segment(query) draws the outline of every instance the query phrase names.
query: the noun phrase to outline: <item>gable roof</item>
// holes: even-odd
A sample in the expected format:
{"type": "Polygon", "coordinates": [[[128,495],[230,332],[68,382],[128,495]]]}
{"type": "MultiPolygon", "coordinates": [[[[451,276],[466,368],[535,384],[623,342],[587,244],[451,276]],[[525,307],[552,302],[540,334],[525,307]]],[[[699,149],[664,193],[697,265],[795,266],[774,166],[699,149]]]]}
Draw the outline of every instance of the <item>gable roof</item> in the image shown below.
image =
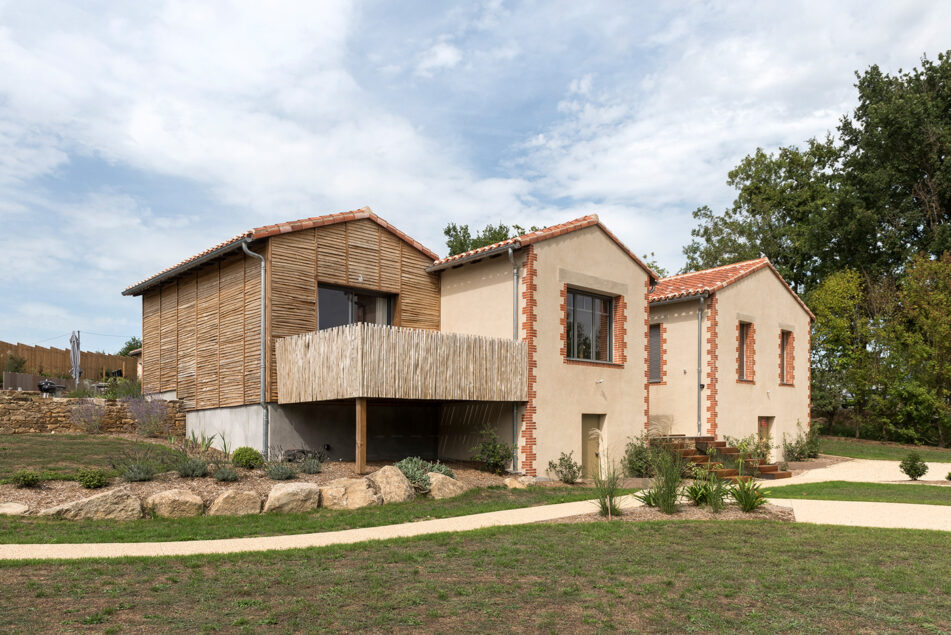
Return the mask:
{"type": "Polygon", "coordinates": [[[352,211],[325,215],[254,228],[216,245],[126,288],[121,295],[139,295],[150,288],[170,278],[181,274],[203,263],[240,248],[242,243],[247,243],[283,234],[334,224],[364,219],[369,219],[432,259],[438,258],[437,254],[375,214],[368,206],[352,211]]]}
{"type": "Polygon", "coordinates": [[[478,260],[509,248],[517,249],[586,228],[595,226],[599,228],[610,238],[631,258],[646,271],[652,280],[656,280],[660,277],[651,269],[610,231],[600,221],[596,214],[592,214],[563,223],[544,228],[489,245],[437,260],[426,270],[436,271],[478,260]]]}
{"type": "Polygon", "coordinates": [[[654,303],[679,299],[685,299],[704,294],[711,294],[730,285],[763,268],[768,268],[779,280],[813,321],[815,316],[801,299],[786,282],[767,258],[763,257],[758,259],[739,262],[708,269],[672,276],[659,280],[650,293],[649,302],[654,303]]]}

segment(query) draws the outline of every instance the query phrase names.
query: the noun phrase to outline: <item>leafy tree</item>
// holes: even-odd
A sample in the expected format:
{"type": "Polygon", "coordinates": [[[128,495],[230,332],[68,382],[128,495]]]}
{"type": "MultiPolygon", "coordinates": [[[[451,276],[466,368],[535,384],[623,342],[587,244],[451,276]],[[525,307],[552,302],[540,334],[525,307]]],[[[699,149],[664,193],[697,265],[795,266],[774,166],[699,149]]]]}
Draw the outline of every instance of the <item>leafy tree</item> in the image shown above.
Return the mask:
{"type": "MultiPolygon", "coordinates": [[[[497,243],[527,233],[525,227],[515,224],[510,227],[501,223],[497,225],[489,224],[474,236],[472,235],[468,225],[458,225],[450,222],[444,229],[444,234],[447,238],[446,244],[449,250],[450,256],[469,251],[481,247],[497,243]]],[[[532,225],[528,231],[536,231],[541,228],[532,225]]]]}
{"type": "Polygon", "coordinates": [[[643,254],[641,258],[645,264],[661,277],[666,277],[669,275],[669,271],[658,263],[654,252],[653,251],[648,254],[643,254]]]}
{"type": "Polygon", "coordinates": [[[142,342],[140,338],[136,336],[131,336],[126,342],[119,350],[116,354],[122,356],[127,356],[130,352],[134,350],[142,347],[142,342]]]}

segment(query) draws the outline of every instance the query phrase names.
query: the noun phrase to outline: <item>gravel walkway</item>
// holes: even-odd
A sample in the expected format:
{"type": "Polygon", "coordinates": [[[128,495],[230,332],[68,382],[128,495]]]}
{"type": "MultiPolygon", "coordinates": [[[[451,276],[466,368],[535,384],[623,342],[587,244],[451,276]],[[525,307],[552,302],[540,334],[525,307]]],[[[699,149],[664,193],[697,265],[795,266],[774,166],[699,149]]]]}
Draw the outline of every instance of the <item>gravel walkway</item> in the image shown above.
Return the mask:
{"type": "MultiPolygon", "coordinates": [[[[898,461],[891,461],[860,459],[848,459],[804,472],[787,479],[778,480],[770,484],[777,487],[784,485],[833,481],[895,483],[914,483],[906,475],[901,472],[898,461]]],[[[946,484],[951,485],[951,481],[944,480],[946,476],[951,470],[951,463],[944,463],[928,462],[929,470],[923,478],[936,484],[946,484]]]]}

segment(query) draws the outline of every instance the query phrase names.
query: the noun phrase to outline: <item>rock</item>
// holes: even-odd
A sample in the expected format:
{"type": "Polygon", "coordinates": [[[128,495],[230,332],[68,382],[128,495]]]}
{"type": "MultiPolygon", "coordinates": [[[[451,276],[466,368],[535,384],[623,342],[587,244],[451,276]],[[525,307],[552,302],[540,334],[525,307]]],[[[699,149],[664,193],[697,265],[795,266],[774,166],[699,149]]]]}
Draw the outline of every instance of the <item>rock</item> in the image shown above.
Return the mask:
{"type": "Polygon", "coordinates": [[[503,480],[504,485],[509,489],[527,489],[528,485],[515,477],[510,477],[503,480]]]}
{"type": "Polygon", "coordinates": [[[192,517],[201,515],[204,510],[204,504],[202,499],[190,491],[182,489],[174,489],[157,493],[149,497],[146,501],[145,506],[154,516],[170,518],[192,517]]]}
{"type": "Polygon", "coordinates": [[[12,502],[5,503],[0,503],[0,515],[24,515],[29,511],[29,507],[24,504],[12,502]]]}
{"type": "Polygon", "coordinates": [[[342,478],[331,482],[321,487],[321,497],[323,506],[330,509],[357,509],[369,506],[382,504],[383,498],[372,481],[365,478],[342,478]]]}
{"type": "Polygon", "coordinates": [[[281,483],[273,486],[264,505],[264,512],[301,513],[312,511],[320,506],[321,496],[321,487],[311,483],[281,483]]]}
{"type": "Polygon", "coordinates": [[[443,474],[432,472],[428,473],[431,484],[429,496],[434,499],[439,499],[448,498],[460,495],[469,489],[467,486],[460,482],[443,474]]]}
{"type": "Polygon", "coordinates": [[[261,510],[261,500],[257,492],[242,490],[228,489],[216,498],[209,508],[207,513],[211,516],[235,516],[255,514],[259,514],[261,510]]]}
{"type": "Polygon", "coordinates": [[[140,518],[142,514],[142,506],[140,500],[127,487],[121,487],[86,498],[52,507],[41,511],[39,515],[44,516],[56,516],[72,520],[91,519],[109,519],[124,520],[140,518]]]}
{"type": "Polygon", "coordinates": [[[382,503],[404,502],[415,499],[415,492],[410,482],[400,470],[393,466],[387,466],[367,476],[366,479],[372,482],[376,487],[382,497],[382,503]]]}

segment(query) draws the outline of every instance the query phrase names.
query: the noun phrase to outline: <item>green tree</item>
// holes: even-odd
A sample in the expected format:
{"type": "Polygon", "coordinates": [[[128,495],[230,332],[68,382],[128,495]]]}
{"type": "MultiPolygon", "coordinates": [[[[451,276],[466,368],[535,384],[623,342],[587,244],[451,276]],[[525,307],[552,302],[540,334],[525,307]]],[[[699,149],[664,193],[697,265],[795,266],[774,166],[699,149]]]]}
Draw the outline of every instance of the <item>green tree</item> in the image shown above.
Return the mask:
{"type": "Polygon", "coordinates": [[[136,336],[131,336],[126,342],[119,350],[116,354],[119,355],[124,356],[128,355],[131,351],[142,347],[142,342],[140,338],[136,336]]]}
{"type": "MultiPolygon", "coordinates": [[[[446,244],[449,250],[450,256],[469,251],[481,247],[497,243],[527,233],[524,227],[514,224],[510,227],[500,222],[498,225],[489,224],[474,236],[472,235],[468,225],[458,225],[450,222],[444,229],[444,234],[447,238],[446,244]]],[[[527,231],[536,231],[541,228],[532,225],[527,231]]]]}
{"type": "Polygon", "coordinates": [[[655,253],[653,251],[648,254],[643,254],[641,258],[648,267],[650,268],[662,278],[669,276],[669,271],[664,267],[660,265],[656,259],[655,253]]]}

